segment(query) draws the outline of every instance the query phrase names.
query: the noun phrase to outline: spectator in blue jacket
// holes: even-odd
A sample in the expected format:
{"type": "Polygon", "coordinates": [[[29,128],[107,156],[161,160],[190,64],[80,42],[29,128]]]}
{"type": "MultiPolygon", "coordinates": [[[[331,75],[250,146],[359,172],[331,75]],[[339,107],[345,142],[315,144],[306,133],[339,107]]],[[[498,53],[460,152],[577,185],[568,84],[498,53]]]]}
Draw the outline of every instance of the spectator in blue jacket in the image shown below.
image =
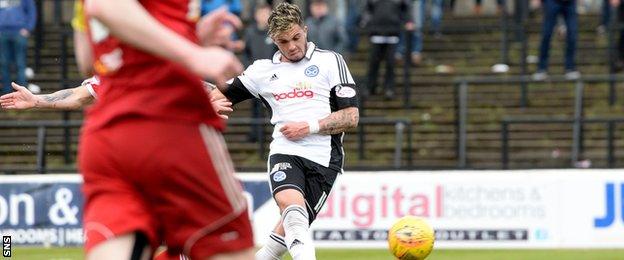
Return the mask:
{"type": "MultiPolygon", "coordinates": [[[[201,15],[203,16],[213,11],[222,7],[226,7],[229,12],[241,18],[241,13],[243,8],[240,0],[201,0],[201,15]]],[[[244,47],[244,42],[242,41],[237,33],[233,33],[231,38],[233,45],[226,47],[236,53],[243,51],[244,47]]]]}
{"type": "Polygon", "coordinates": [[[3,93],[11,92],[11,67],[15,66],[17,76],[16,83],[23,85],[27,85],[25,74],[26,64],[26,55],[28,39],[36,24],[36,7],[33,0],[0,0],[0,66],[2,73],[3,93]]]}

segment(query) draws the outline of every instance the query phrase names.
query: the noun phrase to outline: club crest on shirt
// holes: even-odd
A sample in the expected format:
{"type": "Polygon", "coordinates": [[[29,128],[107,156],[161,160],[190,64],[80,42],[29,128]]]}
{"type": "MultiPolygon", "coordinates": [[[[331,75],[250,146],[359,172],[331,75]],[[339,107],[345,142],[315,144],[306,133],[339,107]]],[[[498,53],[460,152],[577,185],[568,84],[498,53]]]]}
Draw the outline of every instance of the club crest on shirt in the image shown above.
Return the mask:
{"type": "Polygon", "coordinates": [[[286,179],[286,173],[283,171],[278,171],[274,173],[272,179],[276,182],[280,182],[286,179]]]}
{"type": "Polygon", "coordinates": [[[314,65],[311,65],[305,69],[305,75],[308,77],[314,77],[318,75],[319,71],[319,70],[318,66],[314,65]]]}

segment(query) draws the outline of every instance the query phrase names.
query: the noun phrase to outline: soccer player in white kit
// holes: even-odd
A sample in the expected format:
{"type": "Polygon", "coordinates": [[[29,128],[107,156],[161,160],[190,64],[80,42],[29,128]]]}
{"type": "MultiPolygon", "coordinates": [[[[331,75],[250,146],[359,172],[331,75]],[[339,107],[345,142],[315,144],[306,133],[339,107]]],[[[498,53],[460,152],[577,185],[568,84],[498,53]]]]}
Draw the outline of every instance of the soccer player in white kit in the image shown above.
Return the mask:
{"type": "Polygon", "coordinates": [[[269,19],[269,34],[279,49],[271,60],[266,59],[257,61],[246,69],[242,75],[235,78],[221,91],[234,104],[247,99],[256,98],[260,99],[271,113],[271,122],[274,126],[268,161],[269,180],[273,196],[280,208],[281,218],[266,244],[256,254],[256,259],[279,259],[288,250],[294,260],[307,259],[315,259],[314,247],[310,238],[309,227],[324,204],[338,175],[342,172],[344,157],[342,146],[342,139],[345,131],[357,126],[359,118],[356,86],[343,58],[340,54],[316,48],[315,44],[307,41],[307,31],[299,8],[293,4],[283,3],[274,9],[269,19]]]}

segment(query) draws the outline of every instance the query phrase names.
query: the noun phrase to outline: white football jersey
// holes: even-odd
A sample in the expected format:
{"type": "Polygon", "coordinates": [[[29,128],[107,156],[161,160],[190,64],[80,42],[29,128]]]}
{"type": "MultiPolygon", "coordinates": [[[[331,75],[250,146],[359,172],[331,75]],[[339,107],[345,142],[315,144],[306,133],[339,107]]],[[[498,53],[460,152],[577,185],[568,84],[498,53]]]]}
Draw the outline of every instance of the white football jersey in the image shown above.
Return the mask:
{"type": "Polygon", "coordinates": [[[266,59],[256,61],[238,78],[246,90],[253,96],[262,100],[271,113],[271,122],[274,126],[273,137],[270,147],[270,154],[283,154],[294,155],[302,157],[327,167],[342,169],[343,158],[342,139],[343,134],[331,135],[312,134],[298,141],[291,141],[284,137],[279,130],[286,122],[300,122],[323,119],[331,113],[347,107],[357,106],[357,93],[354,81],[342,56],[334,52],[316,48],[314,43],[308,42],[305,58],[297,62],[280,62],[281,55],[279,51],[275,53],[272,60],[266,59]]]}

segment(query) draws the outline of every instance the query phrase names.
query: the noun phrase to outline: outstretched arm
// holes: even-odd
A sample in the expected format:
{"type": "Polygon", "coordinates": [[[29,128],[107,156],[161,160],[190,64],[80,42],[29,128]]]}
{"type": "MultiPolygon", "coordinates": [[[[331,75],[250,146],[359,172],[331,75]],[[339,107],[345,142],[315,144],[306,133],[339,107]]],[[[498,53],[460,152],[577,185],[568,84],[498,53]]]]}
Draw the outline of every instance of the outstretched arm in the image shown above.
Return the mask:
{"type": "Polygon", "coordinates": [[[0,97],[0,104],[2,108],[7,109],[23,110],[33,108],[45,108],[65,110],[79,109],[94,102],[94,98],[88,90],[86,86],[80,86],[73,88],[61,90],[50,94],[42,95],[34,95],[26,88],[15,83],[11,84],[16,91],[12,93],[4,95],[0,97]]]}

